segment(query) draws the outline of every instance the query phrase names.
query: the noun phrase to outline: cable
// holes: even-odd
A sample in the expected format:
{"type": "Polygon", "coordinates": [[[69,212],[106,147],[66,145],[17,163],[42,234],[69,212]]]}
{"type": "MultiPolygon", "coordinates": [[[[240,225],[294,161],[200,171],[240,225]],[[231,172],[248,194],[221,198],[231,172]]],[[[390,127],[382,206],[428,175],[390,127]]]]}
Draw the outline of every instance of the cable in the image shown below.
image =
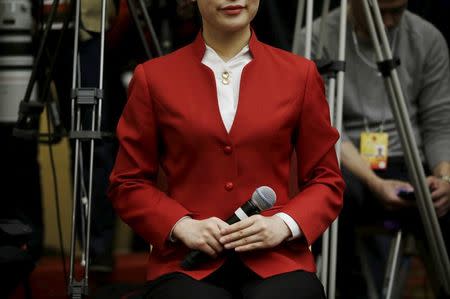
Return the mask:
{"type": "MultiPolygon", "coordinates": [[[[68,276],[66,266],[64,249],[62,231],[61,219],[60,215],[59,194],[58,185],[56,177],[56,170],[53,151],[53,143],[48,144],[50,160],[52,174],[53,186],[54,188],[55,204],[57,220],[58,234],[59,237],[60,251],[62,263],[64,278],[65,283],[67,288],[68,276]]],[[[48,104],[46,108],[47,120],[47,129],[50,135],[51,128],[50,121],[50,114],[48,104]]]]}

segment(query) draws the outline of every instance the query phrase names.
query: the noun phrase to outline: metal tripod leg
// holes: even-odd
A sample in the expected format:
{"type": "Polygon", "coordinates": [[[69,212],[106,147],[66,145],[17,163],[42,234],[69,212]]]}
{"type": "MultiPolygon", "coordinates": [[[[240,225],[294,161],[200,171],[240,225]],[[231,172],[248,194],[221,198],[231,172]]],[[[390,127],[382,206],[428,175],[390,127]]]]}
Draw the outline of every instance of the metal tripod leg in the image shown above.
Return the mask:
{"type": "Polygon", "coordinates": [[[305,0],[299,0],[298,2],[296,20],[294,31],[293,45],[292,50],[293,53],[300,54],[300,47],[301,41],[300,39],[302,26],[303,24],[303,20],[305,5],[305,0]]]}
{"type": "Polygon", "coordinates": [[[77,73],[79,62],[78,56],[81,1],[77,0],[76,5],[74,45],[72,84],[71,125],[71,130],[69,137],[75,140],[74,183],[72,221],[72,228],[70,258],[70,268],[68,293],[71,298],[83,298],[87,296],[89,291],[88,283],[89,273],[91,217],[92,195],[93,183],[94,149],[96,139],[101,139],[101,126],[103,94],[104,53],[105,43],[106,5],[106,0],[101,0],[101,24],[100,55],[99,84],[99,88],[81,88],[76,84],[81,81],[77,73]],[[76,220],[77,210],[79,207],[83,208],[83,204],[77,205],[79,199],[77,194],[79,178],[79,167],[83,167],[80,163],[80,155],[82,148],[82,141],[89,141],[89,147],[88,185],[87,204],[85,239],[82,250],[86,259],[83,278],[78,282],[74,276],[74,265],[75,249],[76,229],[77,225],[76,220]],[[81,127],[81,120],[85,112],[90,113],[91,120],[90,129],[84,132],[81,127]]]}
{"type": "Polygon", "coordinates": [[[356,242],[356,247],[358,252],[359,260],[361,265],[361,269],[367,286],[367,293],[368,299],[379,299],[379,298],[376,285],[373,276],[370,265],[368,256],[367,255],[367,251],[368,251],[360,238],[358,238],[356,242]]]}
{"type": "MultiPolygon", "coordinates": [[[[318,273],[329,299],[335,299],[337,252],[338,219],[336,219],[328,230],[324,234],[322,240],[322,251],[320,263],[319,273],[318,273]]],[[[342,117],[344,86],[344,76],[345,70],[342,68],[333,76],[329,79],[328,98],[330,109],[332,125],[340,132],[342,131],[342,117]]],[[[339,51],[337,59],[340,62],[345,62],[345,49],[347,18],[347,0],[341,0],[341,9],[339,35],[339,51]]],[[[306,35],[304,56],[311,59],[312,33],[313,5],[313,0],[308,0],[306,11],[306,35]]],[[[298,5],[297,20],[296,24],[293,48],[293,52],[298,54],[300,51],[300,29],[302,24],[304,8],[304,0],[300,0],[298,5]]],[[[329,1],[323,3],[321,24],[322,24],[320,47],[322,47],[325,33],[324,26],[328,15],[329,1]]],[[[340,153],[341,141],[336,142],[336,150],[338,157],[340,162],[340,153]]]]}
{"type": "Polygon", "coordinates": [[[389,253],[383,287],[382,297],[386,299],[393,299],[393,294],[394,282],[396,282],[398,278],[399,271],[401,259],[403,255],[404,241],[402,234],[402,230],[399,229],[396,234],[395,238],[391,242],[391,247],[389,253]]]}
{"type": "MultiPolygon", "coordinates": [[[[336,281],[337,251],[338,231],[338,218],[332,224],[329,230],[326,231],[324,235],[324,239],[328,239],[328,235],[330,241],[329,246],[323,246],[322,251],[322,256],[324,260],[326,260],[325,256],[329,257],[329,263],[325,264],[324,262],[322,266],[321,278],[327,293],[329,299],[335,299],[336,281]]],[[[333,126],[340,132],[342,132],[343,99],[344,93],[344,77],[345,71],[342,69],[337,72],[337,79],[331,78],[330,81],[330,87],[328,96],[330,109],[332,113],[331,117],[333,126]],[[334,82],[336,79],[336,95],[334,95],[334,82]]],[[[339,31],[339,50],[337,60],[341,62],[345,62],[345,48],[347,19],[347,0],[342,0],[341,3],[340,26],[339,31]]],[[[336,152],[338,157],[338,161],[340,162],[341,152],[341,139],[336,144],[336,152]]],[[[325,19],[320,22],[324,23],[325,19]]]]}

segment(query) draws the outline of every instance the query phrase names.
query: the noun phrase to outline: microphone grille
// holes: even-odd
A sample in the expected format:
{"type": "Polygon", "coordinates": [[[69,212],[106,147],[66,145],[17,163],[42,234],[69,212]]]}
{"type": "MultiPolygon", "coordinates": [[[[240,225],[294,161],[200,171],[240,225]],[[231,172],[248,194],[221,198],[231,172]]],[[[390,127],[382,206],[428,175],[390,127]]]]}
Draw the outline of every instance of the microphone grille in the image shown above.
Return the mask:
{"type": "Polygon", "coordinates": [[[265,210],[271,208],[275,203],[276,199],[276,195],[273,189],[267,186],[261,186],[256,189],[252,196],[252,202],[256,205],[262,210],[260,211],[265,210]]]}

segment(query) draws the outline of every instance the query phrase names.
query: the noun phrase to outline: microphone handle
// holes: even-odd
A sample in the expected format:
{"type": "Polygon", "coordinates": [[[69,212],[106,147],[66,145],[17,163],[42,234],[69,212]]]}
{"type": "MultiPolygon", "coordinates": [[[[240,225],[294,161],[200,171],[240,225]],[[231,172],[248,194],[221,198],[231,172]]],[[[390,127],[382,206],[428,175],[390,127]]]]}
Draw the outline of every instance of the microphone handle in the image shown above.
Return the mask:
{"type": "Polygon", "coordinates": [[[191,250],[185,257],[181,264],[181,267],[186,270],[191,270],[200,263],[206,262],[206,261],[211,258],[205,253],[199,250],[191,250]]]}
{"type": "MultiPolygon", "coordinates": [[[[190,270],[194,269],[197,265],[207,261],[211,258],[207,254],[199,250],[191,250],[185,257],[183,261],[181,263],[181,267],[186,270],[190,270]]],[[[227,220],[227,224],[232,224],[237,222],[241,220],[234,214],[227,220]]]]}
{"type": "Polygon", "coordinates": [[[226,222],[231,225],[232,224],[233,224],[240,221],[241,219],[235,214],[233,214],[226,222]]]}
{"type": "MultiPolygon", "coordinates": [[[[199,250],[192,250],[187,254],[185,258],[181,263],[181,267],[186,270],[192,270],[197,265],[207,261],[210,259],[210,256],[203,252],[199,250]]],[[[258,214],[261,210],[249,199],[240,209],[247,217],[253,215],[258,214]]],[[[240,221],[241,219],[237,216],[236,212],[229,218],[225,221],[230,225],[240,221]]]]}

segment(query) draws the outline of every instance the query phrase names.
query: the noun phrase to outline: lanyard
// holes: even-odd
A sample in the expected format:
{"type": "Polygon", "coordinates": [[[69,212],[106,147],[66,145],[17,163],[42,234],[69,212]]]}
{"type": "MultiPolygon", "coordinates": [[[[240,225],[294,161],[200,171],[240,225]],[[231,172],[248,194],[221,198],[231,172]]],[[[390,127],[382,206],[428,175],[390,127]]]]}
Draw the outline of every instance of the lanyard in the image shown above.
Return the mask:
{"type": "MultiPolygon", "coordinates": [[[[366,65],[373,69],[379,74],[378,68],[377,64],[363,54],[360,49],[359,44],[354,28],[352,26],[351,33],[353,42],[356,54],[366,65]]],[[[367,114],[364,106],[361,101],[360,85],[358,81],[358,83],[356,87],[358,96],[359,97],[358,101],[360,105],[360,109],[363,116],[363,120],[364,126],[366,132],[371,132],[368,119],[367,118],[367,114]]],[[[384,98],[383,103],[383,116],[382,121],[376,131],[380,132],[384,132],[384,127],[386,120],[386,103],[384,98]]],[[[392,49],[396,49],[397,41],[398,30],[394,31],[393,41],[391,47],[392,49]]],[[[359,77],[357,75],[357,77],[359,82],[359,77]]]]}

